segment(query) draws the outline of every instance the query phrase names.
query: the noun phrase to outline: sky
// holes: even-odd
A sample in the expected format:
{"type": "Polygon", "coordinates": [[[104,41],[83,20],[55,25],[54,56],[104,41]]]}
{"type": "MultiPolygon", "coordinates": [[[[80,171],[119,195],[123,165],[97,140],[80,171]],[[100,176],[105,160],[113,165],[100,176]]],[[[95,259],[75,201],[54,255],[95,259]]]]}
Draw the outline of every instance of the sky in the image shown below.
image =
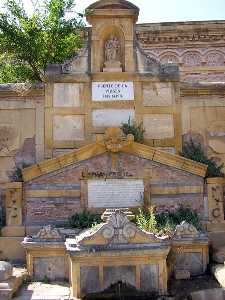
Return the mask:
{"type": "MultiPolygon", "coordinates": [[[[129,0],[134,4],[140,8],[140,13],[138,23],[147,23],[164,22],[202,20],[225,20],[225,0],[129,0]]],[[[90,0],[75,0],[76,5],[75,10],[78,12],[83,12],[86,7],[96,1],[90,0]]],[[[30,1],[37,2],[42,0],[22,0],[24,3],[26,8],[30,11],[32,6],[30,1]]],[[[5,0],[0,0],[1,2],[5,0]]]]}

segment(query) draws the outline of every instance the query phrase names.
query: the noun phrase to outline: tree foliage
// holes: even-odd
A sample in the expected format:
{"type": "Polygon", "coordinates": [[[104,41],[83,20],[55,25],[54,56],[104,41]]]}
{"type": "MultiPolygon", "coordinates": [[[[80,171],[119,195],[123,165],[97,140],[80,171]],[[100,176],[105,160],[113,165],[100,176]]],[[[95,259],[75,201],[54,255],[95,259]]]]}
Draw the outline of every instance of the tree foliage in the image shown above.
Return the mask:
{"type": "Polygon", "coordinates": [[[42,3],[38,5],[32,15],[27,14],[22,2],[18,0],[5,0],[5,10],[0,13],[0,82],[19,82],[27,80],[36,81],[44,81],[44,70],[48,64],[57,63],[61,63],[75,55],[77,51],[82,45],[82,41],[80,33],[83,26],[82,18],[80,14],[71,13],[72,18],[67,18],[67,12],[71,12],[74,7],[74,0],[46,0],[42,3]]]}

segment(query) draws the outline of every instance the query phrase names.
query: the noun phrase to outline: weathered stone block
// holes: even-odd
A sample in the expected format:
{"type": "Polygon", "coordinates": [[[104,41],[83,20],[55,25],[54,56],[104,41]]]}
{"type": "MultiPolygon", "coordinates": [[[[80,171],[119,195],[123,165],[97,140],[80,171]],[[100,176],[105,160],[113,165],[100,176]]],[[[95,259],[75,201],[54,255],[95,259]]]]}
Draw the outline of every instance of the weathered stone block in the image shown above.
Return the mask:
{"type": "Polygon", "coordinates": [[[181,280],[190,279],[190,271],[186,270],[176,270],[174,274],[175,279],[177,280],[181,280]]]}
{"type": "Polygon", "coordinates": [[[89,293],[93,293],[96,292],[100,290],[99,271],[99,267],[97,266],[90,266],[92,267],[86,266],[84,266],[80,268],[81,292],[84,296],[85,295],[89,293]]]}
{"type": "Polygon", "coordinates": [[[174,136],[174,132],[173,115],[169,114],[145,114],[143,117],[143,125],[145,129],[145,138],[150,139],[156,139],[173,138],[174,136]]]}
{"type": "Polygon", "coordinates": [[[80,105],[80,85],[75,83],[56,83],[54,84],[54,88],[53,97],[54,107],[79,107],[80,105]]]}
{"type": "Polygon", "coordinates": [[[225,247],[219,247],[219,248],[213,251],[213,261],[220,264],[224,264],[225,262],[225,247]]]}
{"type": "Polygon", "coordinates": [[[10,263],[4,261],[0,261],[0,282],[7,280],[12,276],[13,267],[12,266],[10,263]]]}
{"type": "Polygon", "coordinates": [[[65,280],[66,276],[66,266],[65,257],[60,257],[54,256],[56,257],[34,257],[34,277],[38,280],[42,280],[46,277],[50,280],[65,280]]]}
{"type": "Polygon", "coordinates": [[[116,126],[120,127],[123,122],[127,122],[130,117],[131,120],[134,119],[134,115],[135,113],[133,109],[97,109],[99,110],[94,110],[92,113],[92,122],[94,127],[108,127],[112,126],[116,127],[116,126]]]}
{"type": "Polygon", "coordinates": [[[141,265],[140,267],[140,271],[141,281],[140,279],[141,286],[141,290],[148,292],[151,292],[158,291],[159,285],[159,266],[156,264],[147,264],[145,265],[141,265]]]}
{"type": "Polygon", "coordinates": [[[143,102],[144,106],[169,106],[173,104],[173,92],[172,88],[171,83],[145,83],[143,86],[143,102]]]}
{"type": "Polygon", "coordinates": [[[83,140],[84,138],[84,116],[80,115],[72,115],[62,116],[56,115],[58,116],[54,116],[53,123],[53,137],[55,141],[66,141],[83,140]]]}

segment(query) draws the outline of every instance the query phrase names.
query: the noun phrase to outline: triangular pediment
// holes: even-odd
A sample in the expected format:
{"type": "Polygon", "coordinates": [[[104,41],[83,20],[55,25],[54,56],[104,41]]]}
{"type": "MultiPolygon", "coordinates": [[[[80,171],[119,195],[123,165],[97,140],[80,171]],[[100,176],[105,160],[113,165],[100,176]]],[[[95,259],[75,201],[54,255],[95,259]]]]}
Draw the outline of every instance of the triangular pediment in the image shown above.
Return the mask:
{"type": "Polygon", "coordinates": [[[181,156],[162,151],[146,145],[134,142],[133,136],[129,134],[126,138],[121,135],[120,129],[116,128],[109,128],[106,132],[105,136],[100,139],[96,140],[96,142],[85,146],[71,152],[52,159],[46,160],[40,163],[27,168],[23,169],[23,178],[25,182],[29,181],[36,178],[64,168],[66,167],[109,152],[113,153],[120,152],[130,154],[142,158],[184,171],[201,177],[205,177],[207,166],[185,158],[181,156]]]}

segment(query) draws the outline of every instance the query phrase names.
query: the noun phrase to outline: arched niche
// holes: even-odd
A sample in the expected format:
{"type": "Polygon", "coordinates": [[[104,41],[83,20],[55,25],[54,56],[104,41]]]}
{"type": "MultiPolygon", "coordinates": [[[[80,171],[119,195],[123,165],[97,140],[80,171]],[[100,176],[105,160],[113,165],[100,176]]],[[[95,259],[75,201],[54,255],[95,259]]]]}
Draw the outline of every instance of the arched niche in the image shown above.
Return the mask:
{"type": "Polygon", "coordinates": [[[99,48],[100,54],[100,68],[101,72],[102,72],[105,66],[106,58],[106,51],[105,47],[107,42],[108,41],[113,38],[116,38],[118,41],[119,46],[118,53],[118,60],[120,61],[122,70],[124,73],[125,69],[125,36],[123,30],[118,26],[112,26],[104,28],[100,34],[100,50],[99,48]]]}

